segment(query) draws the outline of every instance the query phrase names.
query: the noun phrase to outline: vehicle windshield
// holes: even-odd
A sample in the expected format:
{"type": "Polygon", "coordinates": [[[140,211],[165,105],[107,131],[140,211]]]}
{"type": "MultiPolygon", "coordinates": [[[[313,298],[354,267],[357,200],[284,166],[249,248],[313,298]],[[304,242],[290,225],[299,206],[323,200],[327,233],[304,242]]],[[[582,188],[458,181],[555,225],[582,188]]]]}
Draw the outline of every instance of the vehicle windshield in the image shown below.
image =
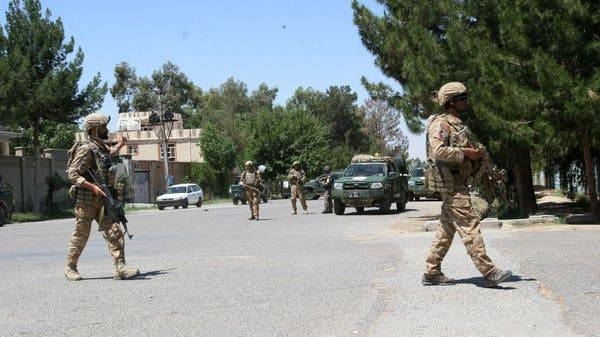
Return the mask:
{"type": "Polygon", "coordinates": [[[385,163],[369,163],[367,164],[353,164],[348,167],[344,172],[344,176],[369,176],[378,175],[383,176],[385,172],[385,163]]]}
{"type": "Polygon", "coordinates": [[[185,193],[186,193],[186,187],[184,186],[171,186],[173,187],[169,187],[166,191],[165,194],[185,193]]]}
{"type": "Polygon", "coordinates": [[[414,177],[420,177],[424,176],[424,173],[423,168],[415,168],[412,175],[414,177]]]}

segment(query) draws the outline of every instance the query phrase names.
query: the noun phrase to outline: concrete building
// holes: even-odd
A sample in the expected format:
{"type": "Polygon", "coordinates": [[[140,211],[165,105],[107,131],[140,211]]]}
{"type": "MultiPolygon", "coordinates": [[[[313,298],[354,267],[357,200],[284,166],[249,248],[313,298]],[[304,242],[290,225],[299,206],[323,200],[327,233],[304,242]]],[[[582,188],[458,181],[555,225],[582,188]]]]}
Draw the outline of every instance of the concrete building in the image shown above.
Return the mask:
{"type": "MultiPolygon", "coordinates": [[[[118,131],[109,133],[110,141],[116,142],[120,133],[127,138],[127,143],[120,151],[119,155],[130,155],[132,161],[162,161],[164,154],[164,147],[162,135],[163,129],[162,124],[155,125],[150,123],[150,116],[153,112],[129,112],[119,114],[118,127],[118,131]]],[[[174,114],[173,122],[166,122],[165,133],[168,139],[167,146],[167,157],[169,162],[203,162],[204,160],[198,141],[201,133],[201,129],[183,129],[183,122],[180,114],[174,114]]],[[[76,133],[76,140],[84,140],[87,136],[84,131],[76,133]]]]}
{"type": "Polygon", "coordinates": [[[4,155],[6,156],[10,155],[9,145],[10,143],[10,139],[21,137],[20,133],[8,131],[8,130],[5,126],[0,126],[0,155],[4,155]]]}

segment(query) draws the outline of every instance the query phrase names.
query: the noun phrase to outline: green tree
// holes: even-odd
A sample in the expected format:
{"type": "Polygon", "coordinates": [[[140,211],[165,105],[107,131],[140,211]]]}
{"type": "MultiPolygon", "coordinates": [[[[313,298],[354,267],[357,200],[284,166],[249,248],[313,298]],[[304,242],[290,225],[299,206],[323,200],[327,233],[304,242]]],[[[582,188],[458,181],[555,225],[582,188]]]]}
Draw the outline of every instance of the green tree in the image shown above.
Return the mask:
{"type": "Polygon", "coordinates": [[[389,105],[386,100],[380,100],[368,99],[363,107],[365,111],[365,125],[368,135],[373,138],[372,144],[375,146],[372,152],[378,152],[384,154],[401,154],[406,158],[408,155],[408,139],[401,130],[401,124],[402,116],[400,112],[389,105]]]}
{"type": "MultiPolygon", "coordinates": [[[[59,18],[53,21],[49,9],[42,15],[41,3],[37,0],[11,0],[6,15],[6,24],[0,33],[0,115],[3,123],[25,129],[31,128],[33,136],[34,160],[34,186],[39,185],[37,180],[39,164],[41,124],[45,121],[72,123],[89,113],[98,109],[107,90],[106,84],[102,85],[99,74],[82,90],[78,91],[78,85],[82,72],[82,66],[84,55],[80,47],[72,57],[75,43],[73,37],[66,41],[62,22],[59,18]]],[[[37,189],[34,189],[34,211],[38,212],[40,207],[37,189]]]]}
{"type": "Polygon", "coordinates": [[[305,111],[291,109],[275,108],[277,109],[260,111],[250,123],[244,160],[249,159],[257,163],[266,165],[269,169],[265,175],[266,179],[272,180],[278,175],[286,175],[293,161],[298,160],[302,162],[304,168],[309,175],[316,175],[320,173],[323,165],[330,162],[328,157],[329,151],[327,141],[327,128],[313,115],[305,111]]]}
{"type": "Polygon", "coordinates": [[[221,132],[216,125],[210,124],[205,124],[200,139],[200,144],[204,159],[210,168],[216,172],[216,186],[213,187],[215,194],[223,196],[227,194],[227,187],[229,184],[231,174],[236,162],[236,149],[234,143],[221,132]]]}

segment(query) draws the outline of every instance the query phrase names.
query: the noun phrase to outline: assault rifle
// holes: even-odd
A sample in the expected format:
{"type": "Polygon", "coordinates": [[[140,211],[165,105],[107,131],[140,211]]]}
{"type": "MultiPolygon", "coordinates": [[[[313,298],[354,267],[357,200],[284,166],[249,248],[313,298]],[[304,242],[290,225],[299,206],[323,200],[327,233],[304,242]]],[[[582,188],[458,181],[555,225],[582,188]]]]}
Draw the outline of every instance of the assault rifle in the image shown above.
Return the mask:
{"type": "Polygon", "coordinates": [[[128,232],[127,221],[124,213],[123,204],[118,200],[113,197],[107,185],[101,176],[96,174],[89,169],[88,172],[92,179],[95,185],[97,185],[103,192],[106,196],[104,200],[105,209],[108,209],[113,214],[115,219],[117,223],[121,223],[124,229],[124,231],[128,236],[130,240],[134,236],[128,232]]]}

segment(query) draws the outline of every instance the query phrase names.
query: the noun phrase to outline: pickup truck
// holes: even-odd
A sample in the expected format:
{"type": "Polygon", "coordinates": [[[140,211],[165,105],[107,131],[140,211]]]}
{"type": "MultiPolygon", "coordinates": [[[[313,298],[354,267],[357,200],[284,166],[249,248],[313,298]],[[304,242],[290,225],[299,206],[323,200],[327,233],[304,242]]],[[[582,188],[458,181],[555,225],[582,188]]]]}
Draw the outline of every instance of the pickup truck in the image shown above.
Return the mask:
{"type": "Polygon", "coordinates": [[[406,209],[408,185],[408,176],[404,159],[400,157],[394,158],[387,156],[356,155],[341,176],[337,178],[333,185],[332,196],[334,211],[335,215],[343,215],[347,207],[354,207],[358,213],[364,212],[365,207],[378,207],[381,214],[389,213],[392,203],[396,203],[397,210],[401,212],[406,209]]]}

